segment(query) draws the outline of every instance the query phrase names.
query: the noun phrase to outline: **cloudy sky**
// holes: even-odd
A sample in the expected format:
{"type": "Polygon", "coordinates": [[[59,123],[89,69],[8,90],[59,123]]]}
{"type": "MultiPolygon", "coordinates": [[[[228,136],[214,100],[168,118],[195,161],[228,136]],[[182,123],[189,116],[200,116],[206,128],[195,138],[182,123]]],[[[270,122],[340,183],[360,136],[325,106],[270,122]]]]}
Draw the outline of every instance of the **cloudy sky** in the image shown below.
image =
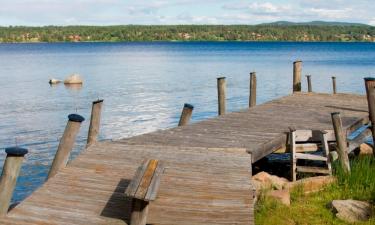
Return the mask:
{"type": "Polygon", "coordinates": [[[132,1],[126,0],[0,0],[0,26],[17,25],[30,25],[34,26],[45,25],[70,25],[74,24],[87,25],[146,24],[255,24],[283,20],[298,22],[317,20],[336,21],[357,22],[375,25],[375,0],[249,0],[136,0],[132,1]]]}

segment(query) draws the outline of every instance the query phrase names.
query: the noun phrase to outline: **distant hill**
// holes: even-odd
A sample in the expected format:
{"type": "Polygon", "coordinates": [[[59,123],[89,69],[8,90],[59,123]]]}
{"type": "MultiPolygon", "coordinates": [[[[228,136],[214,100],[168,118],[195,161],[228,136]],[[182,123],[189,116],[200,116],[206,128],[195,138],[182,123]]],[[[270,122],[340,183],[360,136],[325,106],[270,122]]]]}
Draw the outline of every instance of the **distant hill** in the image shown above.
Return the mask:
{"type": "Polygon", "coordinates": [[[286,26],[295,26],[299,25],[314,26],[370,26],[370,25],[359,23],[342,22],[338,22],[320,21],[303,22],[299,22],[281,21],[277,21],[275,22],[258,24],[261,25],[267,25],[286,26]]]}
{"type": "Polygon", "coordinates": [[[107,26],[56,26],[34,27],[17,26],[13,27],[0,27],[0,43],[5,42],[92,42],[98,41],[105,42],[136,41],[310,41],[352,41],[375,42],[375,26],[364,25],[366,24],[335,22],[315,21],[303,23],[296,23],[284,21],[257,25],[129,25],[107,26]]]}

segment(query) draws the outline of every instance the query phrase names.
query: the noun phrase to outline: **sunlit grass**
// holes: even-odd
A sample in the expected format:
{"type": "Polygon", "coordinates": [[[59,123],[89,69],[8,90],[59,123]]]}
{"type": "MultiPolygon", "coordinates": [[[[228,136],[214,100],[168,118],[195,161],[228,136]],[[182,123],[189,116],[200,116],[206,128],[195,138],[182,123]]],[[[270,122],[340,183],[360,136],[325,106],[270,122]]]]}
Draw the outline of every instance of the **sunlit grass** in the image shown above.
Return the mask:
{"type": "MultiPolygon", "coordinates": [[[[309,195],[305,195],[300,187],[295,189],[291,193],[291,206],[287,207],[274,200],[261,196],[256,208],[256,225],[287,225],[291,224],[300,225],[322,225],[330,224],[334,225],[349,224],[337,219],[330,209],[326,205],[335,199],[352,199],[368,201],[375,203],[375,161],[374,157],[362,157],[351,160],[351,175],[345,174],[336,162],[333,166],[337,178],[337,182],[329,186],[325,190],[309,195]]],[[[373,217],[370,221],[357,223],[361,225],[375,225],[375,218],[373,217]]]]}

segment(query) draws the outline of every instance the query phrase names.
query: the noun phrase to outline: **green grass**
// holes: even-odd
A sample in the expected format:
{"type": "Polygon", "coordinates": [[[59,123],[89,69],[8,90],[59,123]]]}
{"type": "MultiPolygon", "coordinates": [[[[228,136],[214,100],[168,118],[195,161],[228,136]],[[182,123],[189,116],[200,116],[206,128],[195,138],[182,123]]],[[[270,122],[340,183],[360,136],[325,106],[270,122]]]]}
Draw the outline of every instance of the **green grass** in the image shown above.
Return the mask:
{"type": "MultiPolygon", "coordinates": [[[[375,203],[375,157],[362,157],[351,160],[351,174],[347,175],[342,171],[336,162],[333,166],[335,175],[338,181],[321,191],[310,195],[305,195],[300,187],[295,189],[291,192],[291,206],[287,207],[274,200],[261,196],[256,208],[256,225],[323,225],[330,224],[334,225],[338,224],[342,225],[349,224],[337,219],[333,213],[327,207],[328,203],[335,199],[352,199],[368,201],[375,203]]],[[[357,223],[361,225],[375,225],[375,217],[371,217],[370,221],[357,223]]]]}

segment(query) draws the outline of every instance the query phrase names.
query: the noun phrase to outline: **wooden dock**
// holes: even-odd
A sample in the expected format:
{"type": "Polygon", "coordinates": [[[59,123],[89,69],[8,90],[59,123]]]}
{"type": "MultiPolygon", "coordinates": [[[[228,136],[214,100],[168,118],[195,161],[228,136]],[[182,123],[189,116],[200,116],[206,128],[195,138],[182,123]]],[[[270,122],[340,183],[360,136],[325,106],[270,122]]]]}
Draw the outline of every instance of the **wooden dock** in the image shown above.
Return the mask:
{"type": "Polygon", "coordinates": [[[117,141],[101,142],[92,145],[85,150],[65,168],[60,171],[40,188],[0,220],[0,224],[129,224],[129,218],[131,202],[124,193],[135,172],[145,159],[157,159],[164,162],[165,170],[160,182],[158,197],[150,205],[147,224],[207,224],[254,224],[253,207],[253,188],[251,184],[251,164],[285,145],[289,126],[301,130],[326,130],[332,133],[331,112],[341,112],[344,127],[349,133],[368,121],[367,99],[361,95],[338,94],[297,93],[279,99],[238,112],[229,113],[222,116],[193,124],[155,132],[117,141]]]}

